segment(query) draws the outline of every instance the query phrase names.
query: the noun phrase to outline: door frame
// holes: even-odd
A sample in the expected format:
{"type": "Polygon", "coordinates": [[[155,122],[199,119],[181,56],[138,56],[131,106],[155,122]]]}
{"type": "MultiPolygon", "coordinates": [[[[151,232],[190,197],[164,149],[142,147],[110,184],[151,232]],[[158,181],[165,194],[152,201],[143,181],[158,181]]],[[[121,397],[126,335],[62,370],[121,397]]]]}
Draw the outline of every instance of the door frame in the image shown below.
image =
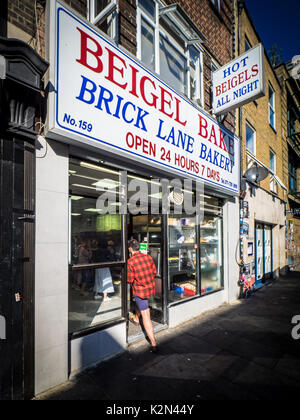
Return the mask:
{"type": "Polygon", "coordinates": [[[270,275],[271,276],[267,278],[273,278],[273,225],[267,223],[255,221],[255,288],[258,288],[262,287],[267,279],[266,275],[270,275]],[[257,254],[257,235],[258,225],[262,225],[262,247],[263,269],[263,273],[262,277],[258,282],[257,275],[257,269],[258,265],[257,254]],[[265,230],[266,226],[270,228],[271,236],[271,271],[268,273],[266,273],[265,258],[265,230]]]}

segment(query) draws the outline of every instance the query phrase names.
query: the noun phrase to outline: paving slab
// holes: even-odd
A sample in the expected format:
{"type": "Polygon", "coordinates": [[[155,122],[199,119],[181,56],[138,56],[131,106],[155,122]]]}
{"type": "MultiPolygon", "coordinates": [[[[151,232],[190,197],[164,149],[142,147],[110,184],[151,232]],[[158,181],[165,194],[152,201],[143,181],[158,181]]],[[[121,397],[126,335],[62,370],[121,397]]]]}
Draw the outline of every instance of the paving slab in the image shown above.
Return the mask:
{"type": "Polygon", "coordinates": [[[294,315],[300,314],[300,272],[293,272],[259,290],[248,299],[221,306],[173,329],[164,330],[157,333],[157,339],[160,348],[157,354],[150,353],[148,344],[144,339],[129,346],[128,350],[119,356],[86,370],[61,386],[40,395],[35,399],[87,400],[110,401],[163,401],[239,400],[293,400],[300,392],[300,340],[294,340],[291,335],[292,327],[291,320],[294,315]]]}

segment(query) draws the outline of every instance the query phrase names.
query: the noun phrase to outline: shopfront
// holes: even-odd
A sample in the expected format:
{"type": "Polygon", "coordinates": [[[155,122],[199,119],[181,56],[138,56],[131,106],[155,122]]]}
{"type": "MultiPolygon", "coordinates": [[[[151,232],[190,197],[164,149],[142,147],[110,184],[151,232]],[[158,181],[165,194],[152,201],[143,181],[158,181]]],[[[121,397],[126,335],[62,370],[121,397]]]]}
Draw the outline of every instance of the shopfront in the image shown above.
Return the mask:
{"type": "Polygon", "coordinates": [[[223,303],[236,299],[238,295],[238,266],[235,261],[235,250],[239,241],[239,209],[237,197],[239,190],[239,139],[215,120],[144,68],[138,60],[114,45],[59,1],[48,6],[50,78],[52,88],[50,92],[46,138],[41,143],[37,161],[37,193],[36,280],[37,284],[36,349],[36,391],[40,392],[66,380],[71,374],[122,352],[132,341],[143,337],[141,329],[127,324],[128,313],[135,309],[126,275],[128,254],[127,243],[130,238],[138,239],[141,244],[141,252],[147,252],[153,257],[157,270],[156,293],[150,303],[155,329],[171,328],[223,303]]]}
{"type": "MultiPolygon", "coordinates": [[[[70,157],[69,162],[69,227],[70,231],[69,254],[70,273],[69,332],[74,337],[115,321],[127,318],[127,313],[134,310],[130,288],[126,286],[127,239],[134,238],[141,242],[141,251],[149,253],[154,260],[157,269],[156,286],[156,293],[151,302],[152,317],[157,326],[168,324],[168,307],[192,298],[223,289],[223,199],[204,193],[199,193],[200,211],[196,214],[186,214],[184,202],[181,211],[170,201],[171,187],[168,180],[164,179],[168,193],[168,210],[164,215],[163,208],[163,184],[159,180],[116,168],[112,166],[100,165],[76,158],[70,157]],[[101,193],[112,199],[112,204],[115,208],[113,213],[105,213],[99,199],[101,193]],[[142,195],[143,201],[139,200],[137,207],[133,197],[142,189],[135,190],[138,185],[146,188],[147,194],[142,195]],[[100,276],[107,276],[107,288],[97,290],[97,283],[100,276]],[[121,213],[122,203],[126,196],[129,211],[126,215],[121,213]]],[[[196,189],[183,190],[183,195],[193,205],[196,200],[196,189]]],[[[137,331],[130,325],[128,336],[132,338],[137,331]]]]}

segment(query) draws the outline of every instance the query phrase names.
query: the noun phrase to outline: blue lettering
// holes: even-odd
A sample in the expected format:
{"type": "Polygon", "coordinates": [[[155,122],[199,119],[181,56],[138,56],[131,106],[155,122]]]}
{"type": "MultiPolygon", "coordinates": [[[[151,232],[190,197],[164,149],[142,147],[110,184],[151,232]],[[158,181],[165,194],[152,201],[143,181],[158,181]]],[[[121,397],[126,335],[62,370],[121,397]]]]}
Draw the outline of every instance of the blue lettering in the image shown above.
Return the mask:
{"type": "Polygon", "coordinates": [[[201,152],[199,156],[199,158],[205,160],[206,158],[207,147],[203,142],[201,145],[201,152]]]}
{"type": "Polygon", "coordinates": [[[113,116],[119,119],[120,119],[119,113],[120,115],[121,102],[122,102],[124,98],[123,98],[118,95],[117,96],[118,100],[116,110],[113,116]]]}
{"type": "Polygon", "coordinates": [[[113,93],[107,89],[99,85],[100,89],[99,99],[98,100],[98,104],[94,107],[102,111],[102,105],[103,101],[106,109],[106,112],[111,115],[110,109],[109,106],[109,102],[112,102],[114,98],[113,95],[113,93]],[[108,95],[108,97],[104,97],[105,93],[109,94],[108,95]]]}
{"type": "Polygon", "coordinates": [[[166,135],[164,136],[161,135],[162,127],[162,126],[164,123],[164,121],[160,119],[159,122],[159,127],[157,137],[163,140],[167,139],[166,138],[166,135]]]}
{"type": "Polygon", "coordinates": [[[95,100],[95,96],[94,93],[95,93],[97,89],[97,85],[94,82],[83,76],[81,76],[83,80],[82,82],[81,89],[79,96],[75,98],[77,99],[88,104],[93,104],[95,100]],[[87,99],[85,99],[85,94],[87,91],[89,98],[87,99]],[[92,86],[88,87],[88,85],[89,84],[92,86]]]}
{"type": "Polygon", "coordinates": [[[219,152],[215,151],[214,153],[214,157],[213,164],[217,166],[219,166],[218,161],[218,157],[220,154],[219,152]]]}
{"type": "Polygon", "coordinates": [[[130,119],[132,120],[127,120],[126,117],[126,112],[129,105],[133,106],[134,112],[136,108],[134,104],[128,101],[129,102],[126,102],[123,108],[122,113],[123,118],[125,122],[129,124],[133,122],[134,120],[134,118],[130,119]]]}
{"type": "Polygon", "coordinates": [[[139,128],[143,129],[142,130],[147,132],[146,126],[144,120],[144,119],[148,114],[149,116],[149,112],[148,112],[144,110],[139,107],[138,108],[138,113],[136,121],[135,127],[139,128]],[[142,126],[140,127],[140,122],[142,126]],[[142,114],[143,111],[143,116],[142,114]]]}
{"type": "Polygon", "coordinates": [[[188,136],[188,142],[186,150],[189,153],[193,153],[194,149],[194,138],[190,136],[188,136]]]}

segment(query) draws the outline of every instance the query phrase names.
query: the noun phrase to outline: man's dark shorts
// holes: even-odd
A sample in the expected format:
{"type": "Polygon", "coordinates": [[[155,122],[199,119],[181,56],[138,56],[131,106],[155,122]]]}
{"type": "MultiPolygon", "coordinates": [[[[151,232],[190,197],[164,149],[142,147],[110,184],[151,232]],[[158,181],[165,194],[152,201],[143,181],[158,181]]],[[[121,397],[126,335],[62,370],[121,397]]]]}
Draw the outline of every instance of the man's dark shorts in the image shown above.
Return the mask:
{"type": "Polygon", "coordinates": [[[135,301],[137,306],[140,311],[143,311],[148,309],[149,308],[148,299],[143,299],[139,297],[136,295],[134,295],[135,301]]]}

